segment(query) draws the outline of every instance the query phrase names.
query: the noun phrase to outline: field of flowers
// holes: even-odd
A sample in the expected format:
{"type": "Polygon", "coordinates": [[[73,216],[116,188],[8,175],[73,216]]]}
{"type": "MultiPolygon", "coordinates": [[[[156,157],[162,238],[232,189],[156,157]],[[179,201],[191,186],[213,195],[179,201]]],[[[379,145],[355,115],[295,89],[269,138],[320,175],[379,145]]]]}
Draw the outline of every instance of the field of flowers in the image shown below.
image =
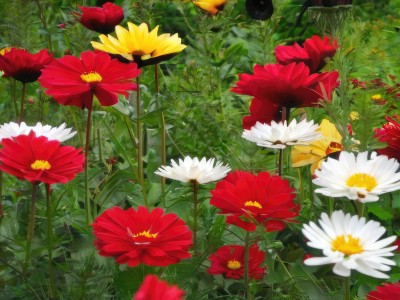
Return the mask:
{"type": "Polygon", "coordinates": [[[0,299],[60,299],[64,300],[107,299],[159,300],[244,299],[346,299],[389,300],[400,299],[400,191],[400,13],[400,0],[145,0],[11,0],[0,2],[0,289],[0,299]]]}

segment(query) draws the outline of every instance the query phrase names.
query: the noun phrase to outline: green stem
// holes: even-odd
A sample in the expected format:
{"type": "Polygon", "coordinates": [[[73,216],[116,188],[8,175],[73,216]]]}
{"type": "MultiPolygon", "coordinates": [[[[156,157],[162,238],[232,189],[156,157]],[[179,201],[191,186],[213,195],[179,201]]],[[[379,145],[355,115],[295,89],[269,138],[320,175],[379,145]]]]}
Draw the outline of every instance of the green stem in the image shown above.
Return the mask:
{"type": "Polygon", "coordinates": [[[30,261],[31,247],[33,237],[34,233],[35,221],[35,214],[37,195],[37,190],[39,183],[40,182],[36,182],[32,184],[32,192],[31,203],[28,222],[27,233],[27,240],[26,247],[25,262],[23,268],[23,276],[26,277],[26,272],[30,261]]]}
{"type": "Polygon", "coordinates": [[[26,84],[24,83],[22,83],[22,90],[21,97],[20,112],[19,123],[20,125],[23,120],[24,118],[24,106],[26,90],[26,84]]]}
{"type": "Polygon", "coordinates": [[[11,79],[12,91],[14,107],[15,111],[15,115],[16,119],[19,114],[18,106],[16,96],[16,81],[15,79],[11,79]]]}
{"type": "Polygon", "coordinates": [[[193,210],[193,242],[195,257],[198,258],[197,238],[198,224],[198,184],[196,181],[192,181],[193,195],[193,205],[194,203],[193,210]]]}
{"type": "Polygon", "coordinates": [[[328,211],[331,216],[334,210],[334,201],[333,197],[329,197],[328,200],[328,211]]]}
{"type": "Polygon", "coordinates": [[[342,280],[344,280],[344,300],[351,300],[351,295],[350,282],[350,278],[351,280],[350,276],[348,277],[346,277],[342,280]]]}
{"type": "Polygon", "coordinates": [[[249,276],[249,260],[250,240],[250,233],[248,230],[246,233],[245,243],[244,256],[244,276],[245,294],[247,298],[248,299],[252,299],[252,297],[251,293],[249,289],[249,285],[250,281],[249,276]]]}
{"type": "Polygon", "coordinates": [[[137,116],[137,131],[138,147],[137,152],[138,172],[138,176],[140,184],[142,188],[143,197],[144,199],[144,203],[146,207],[150,207],[147,201],[146,189],[145,186],[143,168],[143,145],[142,124],[140,118],[141,118],[141,114],[140,91],[140,76],[137,76],[136,80],[137,86],[136,108],[137,116]]]}
{"type": "Polygon", "coordinates": [[[48,48],[49,52],[53,52],[52,47],[52,41],[50,32],[48,29],[47,23],[45,17],[43,13],[43,10],[40,4],[40,2],[41,1],[37,0],[35,1],[38,7],[39,13],[39,17],[42,23],[43,27],[46,32],[46,35],[48,43],[48,48]]]}
{"type": "Polygon", "coordinates": [[[92,107],[92,103],[88,109],[88,113],[86,127],[86,131],[85,152],[85,163],[84,167],[85,187],[85,209],[86,219],[88,226],[91,222],[92,218],[91,212],[90,193],[89,187],[88,168],[88,159],[90,147],[90,135],[91,123],[92,107]]]}
{"type": "Polygon", "coordinates": [[[363,217],[364,213],[364,209],[365,207],[364,203],[362,203],[358,201],[356,201],[357,214],[359,218],[363,217]]]}
{"type": "Polygon", "coordinates": [[[52,218],[52,211],[50,193],[51,195],[51,188],[50,184],[46,184],[46,193],[47,215],[47,241],[48,259],[49,284],[50,282],[49,290],[49,299],[55,299],[56,292],[55,289],[54,274],[52,262],[53,259],[52,254],[53,247],[52,234],[53,229],[52,218]]]}
{"type": "Polygon", "coordinates": [[[0,225],[4,215],[2,203],[2,194],[3,178],[3,171],[0,170],[0,225]]]}

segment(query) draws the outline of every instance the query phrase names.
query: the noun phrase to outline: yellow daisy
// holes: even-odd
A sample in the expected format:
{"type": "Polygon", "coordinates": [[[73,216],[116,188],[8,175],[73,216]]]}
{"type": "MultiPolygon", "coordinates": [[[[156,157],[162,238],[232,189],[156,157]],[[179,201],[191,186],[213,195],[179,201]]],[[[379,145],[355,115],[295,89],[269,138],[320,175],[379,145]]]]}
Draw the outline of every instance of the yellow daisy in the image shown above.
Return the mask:
{"type": "Polygon", "coordinates": [[[217,15],[224,7],[227,1],[228,0],[203,0],[199,1],[193,1],[194,4],[200,8],[206,11],[212,15],[217,15]]]}
{"type": "Polygon", "coordinates": [[[324,158],[334,153],[342,150],[342,137],[333,124],[329,120],[325,119],[321,123],[318,131],[320,131],[323,137],[305,146],[294,146],[294,147],[291,153],[292,165],[294,167],[299,167],[311,164],[311,173],[314,174],[315,170],[319,168],[322,163],[324,158]]]}
{"type": "Polygon", "coordinates": [[[138,26],[128,21],[128,30],[119,25],[115,27],[116,38],[111,35],[100,35],[99,38],[101,43],[93,41],[91,43],[94,48],[111,54],[118,55],[129,61],[134,61],[141,67],[147,65],[155,64],[168,59],[172,57],[187,47],[182,44],[180,39],[177,34],[172,35],[168,34],[157,35],[159,25],[157,26],[151,31],[149,31],[147,24],[143,23],[138,26]]]}

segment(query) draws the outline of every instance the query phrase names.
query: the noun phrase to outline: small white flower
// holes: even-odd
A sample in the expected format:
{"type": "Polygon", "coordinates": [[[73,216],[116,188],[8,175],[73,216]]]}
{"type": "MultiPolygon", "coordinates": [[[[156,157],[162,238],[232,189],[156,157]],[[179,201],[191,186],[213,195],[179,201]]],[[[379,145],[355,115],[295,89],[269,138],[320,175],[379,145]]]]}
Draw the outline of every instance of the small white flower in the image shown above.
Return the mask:
{"type": "Polygon", "coordinates": [[[324,257],[315,257],[309,258],[304,261],[305,265],[313,266],[329,264],[335,264],[333,268],[333,272],[344,277],[350,277],[352,269],[372,277],[379,278],[388,278],[390,277],[380,271],[387,272],[396,264],[393,260],[386,258],[394,255],[391,251],[395,250],[397,246],[386,247],[396,240],[396,235],[379,240],[385,233],[386,229],[380,225],[380,223],[372,220],[368,221],[363,217],[359,219],[358,216],[345,215],[342,211],[334,211],[330,217],[323,212],[319,221],[320,226],[311,221],[309,224],[304,224],[302,231],[304,235],[309,241],[307,245],[313,248],[322,249],[324,257]]]}
{"type": "Polygon", "coordinates": [[[288,126],[286,120],[285,123],[272,121],[270,125],[258,122],[249,130],[244,130],[242,137],[250,141],[255,143],[259,146],[270,148],[284,149],[287,145],[307,145],[316,140],[321,138],[321,134],[317,131],[320,125],[314,123],[314,121],[307,122],[305,119],[298,123],[294,118],[288,126]]]}
{"type": "Polygon", "coordinates": [[[321,169],[314,172],[317,178],[313,180],[313,183],[321,187],[315,190],[316,193],[320,193],[327,196],[336,197],[346,197],[352,200],[357,200],[363,203],[372,202],[379,200],[378,195],[400,189],[400,172],[397,172],[400,165],[395,159],[390,159],[384,155],[377,155],[373,152],[370,159],[368,159],[368,152],[359,153],[356,158],[353,153],[342,151],[338,160],[331,158],[322,163],[321,169]]]}
{"type": "Polygon", "coordinates": [[[226,176],[227,173],[231,170],[229,166],[225,166],[220,162],[217,161],[216,165],[214,166],[215,159],[210,159],[202,158],[201,161],[196,157],[192,159],[191,157],[187,156],[183,160],[179,159],[179,165],[173,160],[171,160],[171,166],[161,166],[155,173],[155,174],[168,178],[184,182],[196,182],[200,184],[203,184],[219,180],[226,176]]]}
{"type": "Polygon", "coordinates": [[[20,135],[28,135],[31,131],[35,132],[36,136],[44,136],[51,140],[56,140],[60,142],[64,142],[74,136],[77,132],[73,131],[72,132],[72,128],[66,128],[65,122],[58,127],[52,127],[49,125],[43,125],[39,122],[34,126],[27,126],[25,122],[18,124],[14,122],[10,122],[0,126],[0,141],[5,138],[14,138],[20,135]]]}

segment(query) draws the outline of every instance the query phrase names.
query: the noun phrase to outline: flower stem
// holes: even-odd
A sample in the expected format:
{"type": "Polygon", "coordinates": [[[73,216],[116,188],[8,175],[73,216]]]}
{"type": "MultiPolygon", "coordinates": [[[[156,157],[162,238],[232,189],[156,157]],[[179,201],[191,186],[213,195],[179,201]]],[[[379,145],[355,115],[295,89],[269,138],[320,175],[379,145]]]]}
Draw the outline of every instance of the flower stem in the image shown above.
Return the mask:
{"type": "Polygon", "coordinates": [[[18,106],[16,96],[16,81],[15,79],[11,79],[11,83],[13,99],[14,106],[15,112],[15,117],[17,120],[17,117],[19,114],[18,106]]]}
{"type": "Polygon", "coordinates": [[[52,211],[50,194],[51,192],[51,186],[50,184],[46,184],[46,193],[47,215],[47,239],[48,261],[49,283],[50,284],[49,289],[49,299],[55,299],[55,288],[54,275],[52,261],[52,251],[53,247],[52,234],[53,229],[52,218],[52,211]]]}
{"type": "Polygon", "coordinates": [[[4,215],[2,203],[2,193],[3,177],[3,171],[0,170],[0,225],[4,215]]]}
{"type": "Polygon", "coordinates": [[[351,296],[350,283],[350,276],[348,277],[346,277],[342,280],[344,280],[344,298],[342,299],[347,300],[351,300],[351,296]]]}
{"type": "Polygon", "coordinates": [[[24,106],[26,90],[26,84],[24,83],[22,83],[22,90],[21,97],[20,112],[19,123],[20,125],[23,120],[24,118],[24,106]]]}
{"type": "MultiPolygon", "coordinates": [[[[283,161],[284,149],[279,149],[278,164],[277,168],[278,170],[278,175],[281,176],[282,176],[283,170],[283,161]]],[[[281,118],[282,125],[285,121],[288,122],[290,115],[290,108],[283,106],[281,108],[282,113],[281,118]]]]}
{"type": "Polygon", "coordinates": [[[90,147],[90,135],[91,123],[92,107],[92,103],[88,109],[88,113],[86,127],[86,131],[85,152],[85,163],[84,167],[85,187],[85,209],[86,219],[88,226],[91,222],[92,218],[91,212],[90,193],[89,187],[88,168],[88,159],[90,147]]]}
{"type": "Polygon", "coordinates": [[[52,47],[52,41],[50,32],[47,25],[46,18],[44,17],[43,10],[40,4],[40,2],[41,1],[37,0],[35,1],[38,7],[39,15],[39,17],[42,23],[43,27],[46,32],[46,34],[45,34],[47,38],[48,44],[48,48],[49,52],[53,52],[52,47]]]}
{"type": "Polygon", "coordinates": [[[362,203],[358,201],[356,201],[357,214],[359,218],[363,217],[364,213],[364,209],[365,207],[364,203],[362,203]]]}
{"type": "Polygon", "coordinates": [[[197,259],[198,255],[197,241],[198,219],[198,185],[197,181],[192,181],[193,195],[193,205],[194,203],[193,210],[193,243],[195,256],[197,259]]]}
{"type": "Polygon", "coordinates": [[[140,98],[140,76],[136,76],[137,90],[136,104],[137,120],[137,137],[138,141],[137,146],[137,152],[138,172],[138,176],[140,184],[142,188],[143,197],[144,199],[144,203],[146,207],[149,207],[147,200],[145,184],[144,180],[143,165],[143,145],[142,126],[141,119],[140,121],[141,116],[141,112],[140,105],[141,107],[140,98]]]}
{"type": "Polygon", "coordinates": [[[31,203],[28,222],[27,233],[27,240],[26,247],[25,262],[23,268],[23,276],[26,277],[26,272],[29,264],[30,258],[31,246],[34,233],[35,221],[35,214],[37,195],[37,190],[39,183],[40,182],[36,182],[32,184],[32,192],[31,203]]]}
{"type": "Polygon", "coordinates": [[[252,299],[252,297],[251,293],[249,289],[249,281],[250,283],[249,276],[249,259],[250,239],[250,233],[248,230],[246,233],[245,243],[244,256],[244,276],[245,294],[247,298],[248,299],[252,299]]]}
{"type": "MultiPolygon", "coordinates": [[[[166,165],[166,135],[165,116],[163,110],[160,117],[161,119],[161,165],[166,165]]],[[[155,88],[156,98],[158,97],[159,91],[159,72],[158,63],[153,66],[155,67],[154,71],[155,75],[155,88]]],[[[161,178],[161,186],[162,202],[162,206],[165,207],[165,179],[162,175],[161,178]]]]}

